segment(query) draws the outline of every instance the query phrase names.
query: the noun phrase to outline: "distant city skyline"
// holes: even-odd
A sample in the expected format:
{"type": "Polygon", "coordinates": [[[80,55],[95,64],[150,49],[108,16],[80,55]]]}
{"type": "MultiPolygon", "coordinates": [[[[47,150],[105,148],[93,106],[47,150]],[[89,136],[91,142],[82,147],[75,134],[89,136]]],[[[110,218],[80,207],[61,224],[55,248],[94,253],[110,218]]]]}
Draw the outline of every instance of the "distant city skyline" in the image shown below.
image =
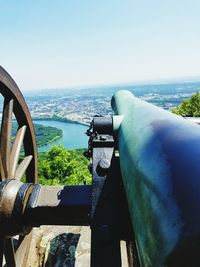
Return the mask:
{"type": "Polygon", "coordinates": [[[22,0],[0,1],[1,16],[0,21],[1,42],[0,47],[0,63],[11,75],[22,90],[29,90],[47,88],[68,88],[131,83],[145,83],[153,81],[188,80],[200,80],[200,27],[200,18],[199,14],[200,8],[200,1],[172,0],[164,1],[154,0],[150,1],[146,0],[103,0],[99,1],[89,0],[62,0],[52,1],[44,0],[28,1],[22,0]]]}

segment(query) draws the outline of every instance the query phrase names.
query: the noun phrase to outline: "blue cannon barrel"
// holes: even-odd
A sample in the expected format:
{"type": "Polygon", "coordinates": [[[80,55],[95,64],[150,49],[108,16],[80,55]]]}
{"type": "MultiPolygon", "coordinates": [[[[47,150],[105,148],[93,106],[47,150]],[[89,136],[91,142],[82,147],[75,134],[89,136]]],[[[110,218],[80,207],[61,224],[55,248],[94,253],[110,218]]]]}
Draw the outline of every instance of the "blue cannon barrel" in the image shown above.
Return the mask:
{"type": "Polygon", "coordinates": [[[112,97],[112,107],[117,115],[122,115],[123,119],[120,127],[118,131],[118,143],[122,176],[128,202],[140,262],[142,267],[161,267],[168,266],[181,267],[188,266],[186,267],[200,266],[200,126],[199,126],[171,113],[137,98],[127,91],[119,91],[112,97]]]}

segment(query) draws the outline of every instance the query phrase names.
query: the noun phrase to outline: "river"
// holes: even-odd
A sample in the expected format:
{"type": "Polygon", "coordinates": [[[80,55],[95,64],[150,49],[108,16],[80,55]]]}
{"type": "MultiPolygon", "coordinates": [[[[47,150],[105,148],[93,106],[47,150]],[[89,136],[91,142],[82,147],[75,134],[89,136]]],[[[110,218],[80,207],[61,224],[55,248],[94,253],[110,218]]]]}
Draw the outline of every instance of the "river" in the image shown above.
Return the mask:
{"type": "Polygon", "coordinates": [[[63,132],[63,137],[49,144],[44,146],[38,147],[38,152],[45,152],[49,150],[53,145],[57,145],[64,144],[64,148],[68,149],[87,148],[88,144],[88,138],[85,133],[88,128],[89,127],[81,124],[66,122],[44,119],[46,120],[33,120],[34,123],[40,124],[46,126],[50,126],[58,128],[62,130],[63,132]]]}

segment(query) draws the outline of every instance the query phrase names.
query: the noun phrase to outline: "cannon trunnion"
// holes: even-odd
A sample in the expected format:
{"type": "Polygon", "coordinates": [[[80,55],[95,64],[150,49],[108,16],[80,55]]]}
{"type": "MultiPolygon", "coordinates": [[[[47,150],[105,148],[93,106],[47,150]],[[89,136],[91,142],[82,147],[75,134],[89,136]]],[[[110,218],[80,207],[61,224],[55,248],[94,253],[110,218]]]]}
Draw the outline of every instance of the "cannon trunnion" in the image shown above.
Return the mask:
{"type": "Polygon", "coordinates": [[[129,266],[152,267],[168,267],[200,266],[199,246],[200,240],[200,167],[199,163],[200,155],[200,127],[186,120],[136,98],[129,91],[119,91],[112,97],[112,106],[116,115],[109,117],[94,117],[90,127],[86,133],[89,137],[88,150],[84,155],[92,159],[90,169],[93,178],[92,185],[68,186],[41,186],[37,183],[37,152],[34,131],[31,117],[23,97],[14,81],[4,70],[0,67],[0,91],[4,99],[1,127],[0,146],[0,266],[3,266],[3,258],[7,267],[21,267],[25,265],[26,250],[31,237],[30,232],[32,228],[42,225],[91,225],[91,266],[96,267],[121,266],[121,239],[126,241],[129,266]],[[19,126],[15,139],[11,142],[12,115],[13,113],[19,126]],[[16,234],[20,237],[15,248],[13,238],[16,234]],[[19,158],[21,147],[23,147],[24,155],[23,159],[19,158]]]}

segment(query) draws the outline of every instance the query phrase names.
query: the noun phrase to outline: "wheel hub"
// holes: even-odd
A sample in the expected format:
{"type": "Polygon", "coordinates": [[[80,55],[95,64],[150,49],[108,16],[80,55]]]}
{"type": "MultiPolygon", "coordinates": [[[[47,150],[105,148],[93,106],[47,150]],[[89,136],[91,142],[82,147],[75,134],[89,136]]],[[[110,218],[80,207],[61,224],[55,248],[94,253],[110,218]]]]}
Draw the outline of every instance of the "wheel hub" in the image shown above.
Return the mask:
{"type": "Polygon", "coordinates": [[[24,227],[23,215],[29,198],[33,188],[33,184],[29,183],[23,183],[19,181],[12,179],[5,179],[0,185],[0,223],[1,235],[3,236],[10,237],[19,234],[27,234],[28,231],[29,233],[30,228],[24,227]]]}

